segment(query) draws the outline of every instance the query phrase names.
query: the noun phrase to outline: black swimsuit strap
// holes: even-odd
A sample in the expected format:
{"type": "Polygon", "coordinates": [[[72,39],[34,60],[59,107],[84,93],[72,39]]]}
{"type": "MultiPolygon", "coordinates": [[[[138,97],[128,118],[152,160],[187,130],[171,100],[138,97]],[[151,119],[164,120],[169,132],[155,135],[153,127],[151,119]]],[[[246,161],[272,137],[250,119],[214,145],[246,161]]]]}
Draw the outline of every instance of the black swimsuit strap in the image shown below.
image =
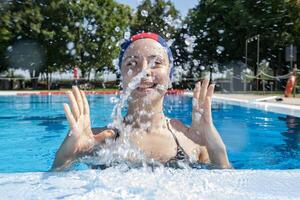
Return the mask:
{"type": "Polygon", "coordinates": [[[183,160],[187,158],[187,154],[185,153],[183,149],[180,145],[176,136],[172,130],[170,126],[170,121],[171,120],[167,119],[167,126],[171,133],[177,145],[177,153],[175,157],[170,159],[169,161],[178,160],[183,160]]]}

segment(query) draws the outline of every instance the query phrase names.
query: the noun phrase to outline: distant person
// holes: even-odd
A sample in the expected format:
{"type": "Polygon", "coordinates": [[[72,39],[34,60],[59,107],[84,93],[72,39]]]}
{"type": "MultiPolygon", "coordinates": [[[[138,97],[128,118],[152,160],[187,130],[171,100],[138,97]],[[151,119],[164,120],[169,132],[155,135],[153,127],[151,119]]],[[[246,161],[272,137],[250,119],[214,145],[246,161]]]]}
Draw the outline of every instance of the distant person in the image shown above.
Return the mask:
{"type": "MultiPolygon", "coordinates": [[[[146,157],[167,165],[168,163],[180,160],[190,160],[194,158],[195,162],[211,164],[218,168],[231,168],[225,146],[219,134],[212,121],[211,104],[211,99],[214,92],[214,85],[209,85],[209,80],[205,79],[202,83],[196,83],[193,96],[193,107],[192,122],[190,127],[185,126],[183,123],[175,119],[168,119],[163,112],[163,101],[169,85],[173,58],[171,52],[163,38],[153,33],[142,33],[133,36],[123,44],[120,56],[120,63],[121,69],[123,90],[125,91],[129,89],[134,78],[144,70],[145,73],[131,93],[128,99],[128,108],[126,116],[123,119],[123,126],[130,129],[129,139],[136,146],[143,151],[146,157]],[[149,125],[145,128],[145,124],[149,125]]],[[[67,93],[71,104],[64,104],[64,110],[70,126],[70,130],[57,152],[53,163],[52,170],[57,171],[65,169],[71,165],[80,156],[88,154],[100,148],[105,148],[105,139],[110,138],[116,138],[116,141],[122,142],[124,138],[122,131],[106,127],[100,128],[91,128],[90,119],[90,112],[88,102],[84,92],[79,90],[77,87],[73,87],[72,92],[67,93]]]]}
{"type": "Polygon", "coordinates": [[[78,72],[78,68],[75,66],[73,70],[73,78],[74,80],[73,85],[76,85],[77,87],[78,83],[78,78],[79,80],[78,72]]]}

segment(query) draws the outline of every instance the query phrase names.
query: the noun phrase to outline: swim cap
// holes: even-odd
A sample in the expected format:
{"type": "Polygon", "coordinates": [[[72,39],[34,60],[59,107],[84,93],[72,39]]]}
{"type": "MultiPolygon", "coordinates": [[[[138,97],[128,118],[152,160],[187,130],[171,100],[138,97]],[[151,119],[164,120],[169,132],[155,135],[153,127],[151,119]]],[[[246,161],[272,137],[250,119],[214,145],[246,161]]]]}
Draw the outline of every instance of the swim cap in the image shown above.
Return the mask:
{"type": "Polygon", "coordinates": [[[149,38],[147,39],[152,39],[156,41],[162,45],[166,51],[168,55],[170,66],[170,77],[172,76],[173,68],[173,58],[171,50],[168,46],[167,42],[162,37],[157,34],[149,32],[143,32],[145,33],[141,33],[131,36],[132,37],[128,40],[124,40],[126,41],[121,44],[121,50],[119,56],[119,67],[121,68],[122,63],[124,54],[127,49],[130,45],[132,43],[137,40],[142,39],[149,38]]]}

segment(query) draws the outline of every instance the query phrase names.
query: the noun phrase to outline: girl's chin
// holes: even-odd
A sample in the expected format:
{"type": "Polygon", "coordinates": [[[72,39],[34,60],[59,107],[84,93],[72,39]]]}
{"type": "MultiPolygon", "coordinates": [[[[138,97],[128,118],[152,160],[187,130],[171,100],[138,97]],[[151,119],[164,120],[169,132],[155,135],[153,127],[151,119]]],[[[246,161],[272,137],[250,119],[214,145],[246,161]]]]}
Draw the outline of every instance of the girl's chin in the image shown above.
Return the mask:
{"type": "Polygon", "coordinates": [[[153,98],[162,98],[164,95],[164,93],[162,93],[158,90],[155,88],[138,88],[134,90],[131,95],[134,98],[141,98],[145,97],[149,98],[149,100],[153,98]]]}
{"type": "Polygon", "coordinates": [[[158,90],[154,88],[137,88],[136,91],[138,93],[145,94],[152,93],[158,90]]]}

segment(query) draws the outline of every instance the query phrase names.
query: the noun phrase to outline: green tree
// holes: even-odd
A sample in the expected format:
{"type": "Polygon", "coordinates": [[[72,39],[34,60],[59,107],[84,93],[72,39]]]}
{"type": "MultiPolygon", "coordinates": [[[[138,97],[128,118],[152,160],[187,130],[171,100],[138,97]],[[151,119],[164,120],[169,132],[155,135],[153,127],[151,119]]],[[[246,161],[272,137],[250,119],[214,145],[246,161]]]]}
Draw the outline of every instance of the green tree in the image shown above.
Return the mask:
{"type": "MultiPolygon", "coordinates": [[[[259,34],[260,36],[260,60],[265,59],[269,61],[270,65],[273,69],[275,74],[285,66],[284,55],[284,47],[290,42],[295,40],[297,34],[293,33],[295,21],[292,16],[291,8],[286,0],[270,0],[260,1],[254,0],[250,1],[238,0],[233,1],[227,0],[222,1],[206,0],[202,0],[195,8],[191,9],[187,17],[189,28],[189,35],[194,35],[196,38],[196,45],[192,54],[194,58],[198,59],[206,65],[217,63],[220,65],[219,69],[222,70],[223,66],[227,66],[231,63],[237,63],[244,60],[246,39],[259,34]]],[[[256,42],[249,42],[248,55],[248,64],[254,71],[257,65],[256,60],[256,42]]]]}
{"type": "Polygon", "coordinates": [[[5,58],[6,51],[6,47],[8,46],[10,40],[12,39],[13,35],[9,28],[10,24],[10,16],[12,13],[8,11],[9,6],[8,2],[4,1],[1,1],[0,4],[0,72],[1,72],[7,69],[8,65],[7,61],[5,58]]]}
{"type": "Polygon", "coordinates": [[[38,77],[41,72],[63,71],[72,68],[76,65],[80,68],[84,76],[93,68],[100,71],[105,65],[109,68],[113,68],[112,60],[117,54],[117,43],[122,38],[125,27],[129,25],[130,17],[130,8],[110,0],[104,0],[92,1],[88,0],[82,1],[71,1],[57,0],[51,1],[47,0],[42,2],[36,1],[11,1],[5,8],[1,10],[0,23],[1,36],[0,41],[1,48],[0,53],[1,59],[1,67],[12,67],[11,63],[5,62],[13,55],[18,55],[17,60],[21,67],[28,68],[31,72],[35,71],[35,77],[38,77]],[[28,50],[18,51],[14,47],[24,42],[23,48],[30,45],[39,49],[42,62],[38,65],[26,66],[26,61],[32,51],[28,50]]]}
{"type": "MultiPolygon", "coordinates": [[[[5,29],[9,36],[5,39],[1,38],[1,49],[5,51],[2,55],[3,56],[1,59],[5,60],[6,67],[21,68],[29,70],[32,78],[38,77],[39,74],[42,69],[42,63],[43,59],[42,57],[44,53],[41,47],[41,26],[43,19],[40,8],[37,3],[30,1],[21,2],[17,1],[11,1],[6,8],[6,9],[1,16],[1,21],[7,23],[1,24],[0,29],[5,29]],[[32,55],[34,59],[30,59],[32,55]],[[37,73],[32,73],[35,71],[37,73]],[[26,48],[31,47],[28,49],[26,48]]],[[[36,85],[36,79],[33,79],[33,84],[36,85]]]]}
{"type": "Polygon", "coordinates": [[[174,38],[175,33],[177,29],[181,26],[181,20],[179,14],[174,5],[170,0],[166,1],[162,0],[155,0],[153,1],[149,0],[145,0],[137,7],[137,11],[133,17],[131,28],[132,35],[141,32],[153,32],[157,33],[166,38],[174,38]]]}
{"type": "Polygon", "coordinates": [[[123,37],[126,27],[129,26],[130,20],[130,8],[110,0],[99,0],[97,1],[88,0],[84,1],[69,1],[70,8],[68,15],[68,26],[66,26],[65,30],[68,34],[68,52],[71,58],[70,60],[73,65],[77,65],[80,69],[83,77],[93,68],[100,72],[105,66],[112,70],[113,70],[112,60],[117,57],[118,51],[118,44],[123,37]]]}

